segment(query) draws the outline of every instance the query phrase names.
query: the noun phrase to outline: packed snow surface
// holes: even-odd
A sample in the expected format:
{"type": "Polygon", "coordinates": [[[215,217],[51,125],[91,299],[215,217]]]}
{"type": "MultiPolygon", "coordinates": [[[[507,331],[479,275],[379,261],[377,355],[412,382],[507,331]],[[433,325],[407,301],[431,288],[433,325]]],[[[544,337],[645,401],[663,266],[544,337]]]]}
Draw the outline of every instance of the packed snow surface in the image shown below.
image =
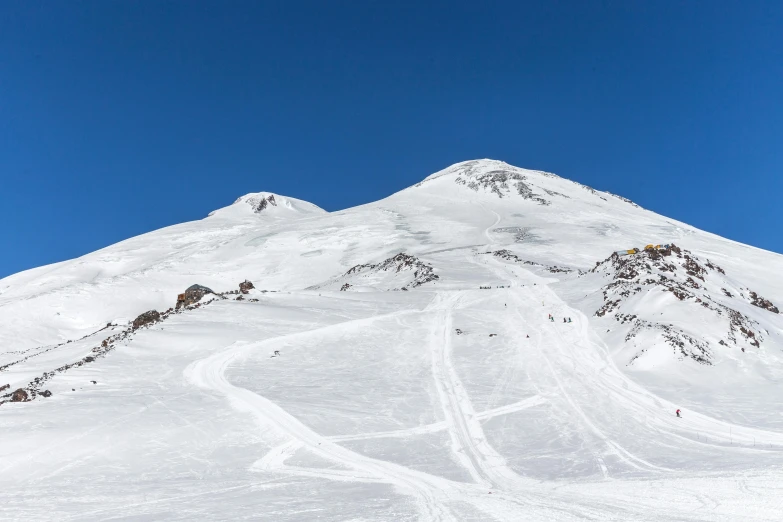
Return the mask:
{"type": "Polygon", "coordinates": [[[0,280],[0,471],[0,520],[263,520],[277,521],[780,520],[783,507],[783,256],[733,242],[650,212],[623,198],[543,172],[520,169],[498,161],[478,160],[457,164],[383,200],[332,214],[304,201],[264,192],[250,194],[200,220],[149,233],[70,261],[31,270],[0,280]],[[638,255],[617,255],[636,246],[638,255]]]}

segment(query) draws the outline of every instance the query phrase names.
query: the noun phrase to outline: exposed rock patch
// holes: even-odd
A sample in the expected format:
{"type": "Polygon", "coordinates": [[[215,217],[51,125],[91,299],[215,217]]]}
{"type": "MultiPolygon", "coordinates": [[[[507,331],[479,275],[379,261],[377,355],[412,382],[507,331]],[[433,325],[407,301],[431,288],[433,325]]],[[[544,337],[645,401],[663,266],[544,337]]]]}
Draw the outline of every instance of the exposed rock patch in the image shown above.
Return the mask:
{"type": "Polygon", "coordinates": [[[754,291],[750,291],[751,304],[757,307],[762,308],[771,312],[778,314],[780,313],[778,308],[769,301],[760,296],[754,291]]]}
{"type": "Polygon", "coordinates": [[[546,265],[532,261],[523,259],[508,250],[504,249],[492,252],[485,252],[482,254],[491,254],[499,258],[512,262],[540,268],[551,273],[566,273],[578,272],[574,268],[562,267],[554,265],[546,265]]]}
{"type": "Polygon", "coordinates": [[[210,288],[201,285],[195,284],[187,289],[184,293],[178,295],[175,309],[179,309],[183,307],[189,307],[200,301],[205,295],[214,293],[210,288]]]}
{"type": "Polygon", "coordinates": [[[274,195],[270,195],[266,197],[260,196],[255,196],[247,199],[247,202],[251,207],[255,213],[259,213],[263,211],[270,206],[277,206],[277,204],[274,195]]]}
{"type": "Polygon", "coordinates": [[[12,393],[10,400],[10,402],[25,402],[29,400],[29,397],[27,391],[21,388],[19,388],[12,393]]]}
{"type": "MultiPolygon", "coordinates": [[[[129,342],[138,331],[145,326],[164,321],[173,315],[196,309],[209,304],[214,301],[208,301],[204,303],[184,299],[178,301],[178,307],[169,309],[161,313],[154,310],[143,313],[127,327],[103,340],[91,350],[91,354],[71,363],[63,365],[50,371],[45,372],[31,381],[28,385],[29,394],[25,400],[34,400],[38,394],[45,397],[52,396],[49,390],[40,391],[44,384],[57,375],[64,373],[73,368],[80,367],[94,362],[106,356],[120,344],[129,342]]],[[[192,300],[196,297],[200,298],[207,293],[215,293],[208,288],[197,285],[193,285],[187,290],[185,296],[190,295],[192,300]]],[[[82,338],[83,339],[111,327],[116,329],[117,325],[110,324],[98,331],[82,338]]],[[[39,355],[63,345],[71,343],[69,341],[33,355],[39,355]]],[[[26,390],[21,388],[12,394],[1,397],[17,396],[17,392],[21,391],[27,394],[26,390]]],[[[5,367],[24,361],[31,356],[11,363],[5,367]]],[[[227,299],[224,294],[214,294],[220,299],[227,299]]],[[[239,293],[239,289],[235,291],[225,293],[239,293]]],[[[249,301],[258,302],[257,298],[249,301]]],[[[5,385],[0,391],[9,387],[5,385]]],[[[98,381],[91,381],[94,385],[98,381]]]]}
{"type": "MultiPolygon", "coordinates": [[[[671,244],[667,248],[644,250],[634,255],[620,256],[616,253],[596,265],[590,272],[609,278],[610,282],[602,287],[603,303],[594,314],[598,318],[613,315],[617,322],[631,326],[625,341],[629,341],[644,331],[656,332],[683,357],[687,357],[702,364],[713,364],[714,355],[708,339],[698,339],[681,328],[669,323],[640,318],[636,314],[622,313],[622,310],[634,310],[633,305],[628,303],[636,295],[655,292],[667,292],[678,301],[685,303],[689,302],[713,313],[713,319],[723,323],[726,329],[723,333],[710,331],[709,337],[722,336],[715,341],[722,346],[736,346],[740,348],[759,347],[763,341],[758,323],[738,310],[734,302],[746,299],[730,291],[731,282],[725,278],[725,271],[713,262],[701,259],[690,252],[671,244]]],[[[749,302],[766,309],[769,304],[774,310],[774,305],[751,292],[749,302]]],[[[631,363],[638,359],[648,348],[644,348],[631,359],[631,363]]]]}
{"type": "Polygon", "coordinates": [[[344,274],[324,283],[310,287],[309,290],[316,290],[332,286],[342,291],[356,290],[356,287],[366,287],[384,290],[407,291],[439,279],[432,266],[409,254],[400,253],[379,263],[371,263],[355,265],[344,274]]]}
{"type": "Polygon", "coordinates": [[[137,329],[160,321],[161,314],[155,310],[151,310],[140,315],[133,321],[132,325],[133,329],[137,329]]]}
{"type": "Polygon", "coordinates": [[[550,202],[534,192],[530,185],[526,181],[526,177],[520,173],[510,170],[496,170],[484,173],[466,172],[456,178],[455,182],[476,191],[481,189],[489,191],[495,194],[500,198],[507,197],[515,193],[524,199],[533,201],[542,205],[550,205],[550,202]]]}

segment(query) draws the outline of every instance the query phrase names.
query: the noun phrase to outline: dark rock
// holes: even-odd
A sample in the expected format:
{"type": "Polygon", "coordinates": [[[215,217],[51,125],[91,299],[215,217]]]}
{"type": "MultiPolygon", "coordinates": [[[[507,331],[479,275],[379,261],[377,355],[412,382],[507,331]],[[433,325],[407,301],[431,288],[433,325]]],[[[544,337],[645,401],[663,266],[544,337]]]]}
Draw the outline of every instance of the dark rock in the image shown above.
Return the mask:
{"type": "Polygon", "coordinates": [[[203,297],[205,295],[210,293],[215,294],[212,290],[206,287],[196,284],[190,287],[182,294],[178,294],[177,303],[175,309],[179,309],[183,307],[187,307],[199,302],[203,297]]]}
{"type": "Polygon", "coordinates": [[[277,204],[274,195],[270,195],[266,198],[262,197],[254,197],[247,200],[247,203],[250,204],[254,211],[254,212],[259,213],[266,209],[270,205],[277,206],[277,204]]]}
{"type": "Polygon", "coordinates": [[[46,398],[50,397],[52,396],[52,392],[48,390],[44,390],[44,391],[40,393],[40,395],[46,398]]]}
{"type": "Polygon", "coordinates": [[[347,291],[352,285],[348,284],[350,283],[345,283],[340,289],[340,291],[347,291]]]}
{"type": "Polygon", "coordinates": [[[5,390],[10,388],[10,384],[5,384],[7,385],[0,386],[0,392],[4,391],[5,390]]]}
{"type": "Polygon", "coordinates": [[[151,310],[140,315],[132,322],[133,329],[137,329],[143,326],[156,323],[160,320],[160,313],[155,310],[151,310]]]}
{"type": "Polygon", "coordinates": [[[240,301],[244,300],[244,297],[241,295],[240,295],[235,298],[236,301],[240,301]]]}
{"type": "MultiPolygon", "coordinates": [[[[354,274],[364,273],[368,271],[391,271],[398,273],[404,270],[414,272],[414,281],[403,287],[396,290],[406,291],[418,287],[427,283],[436,281],[440,278],[434,271],[433,267],[421,261],[414,256],[403,253],[400,253],[377,264],[365,264],[357,265],[348,270],[344,275],[346,276],[354,274]]],[[[347,282],[341,289],[341,291],[347,290],[350,286],[347,282]]]]}
{"type": "Polygon", "coordinates": [[[252,282],[245,280],[245,281],[239,284],[239,291],[243,294],[248,294],[250,290],[255,288],[252,282]]]}
{"type": "Polygon", "coordinates": [[[774,313],[780,313],[778,308],[769,301],[760,296],[753,291],[750,292],[751,304],[753,305],[767,310],[774,313]]]}
{"type": "Polygon", "coordinates": [[[25,402],[29,400],[29,397],[27,391],[21,388],[13,392],[11,397],[10,402],[25,402]]]}

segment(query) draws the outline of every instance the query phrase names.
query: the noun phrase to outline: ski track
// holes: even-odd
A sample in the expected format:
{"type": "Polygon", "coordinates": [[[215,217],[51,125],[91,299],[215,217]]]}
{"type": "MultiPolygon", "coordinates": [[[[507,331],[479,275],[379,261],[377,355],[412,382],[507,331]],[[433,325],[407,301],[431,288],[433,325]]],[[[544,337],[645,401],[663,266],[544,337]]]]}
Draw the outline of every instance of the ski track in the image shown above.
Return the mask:
{"type": "MultiPolygon", "coordinates": [[[[429,424],[406,429],[378,432],[361,433],[350,435],[338,435],[326,437],[333,442],[342,442],[360,440],[384,438],[402,438],[438,432],[448,429],[448,424],[444,421],[429,424]]],[[[488,420],[500,416],[512,414],[545,403],[546,399],[538,395],[509,404],[489,409],[475,414],[476,418],[480,420],[488,420]]]]}
{"type": "Polygon", "coordinates": [[[449,505],[458,501],[467,502],[481,511],[487,519],[519,521],[533,508],[545,513],[558,514],[566,520],[579,519],[585,515],[585,508],[580,508],[580,516],[573,515],[572,508],[541,496],[533,490],[533,481],[526,482],[507,467],[505,460],[487,443],[480,420],[521,410],[544,401],[538,396],[476,414],[450,360],[451,352],[450,334],[452,309],[460,299],[460,291],[448,295],[439,294],[422,310],[409,310],[344,322],[308,331],[285,335],[250,344],[236,344],[193,363],[185,371],[186,380],[199,387],[209,389],[224,395],[235,409],[250,413],[264,426],[273,426],[286,440],[268,452],[252,466],[253,470],[352,482],[388,483],[416,498],[422,521],[444,521],[457,520],[449,505]],[[226,368],[246,355],[282,341],[365,327],[377,319],[424,312],[434,314],[436,318],[430,339],[434,376],[446,418],[446,422],[413,429],[429,431],[446,428],[452,438],[455,453],[474,479],[476,484],[459,483],[392,463],[371,458],[340,446],[335,442],[401,433],[392,432],[344,437],[324,437],[313,431],[273,402],[248,390],[233,386],[225,377],[226,368]],[[301,449],[305,449],[320,457],[339,464],[348,469],[312,468],[285,465],[285,461],[301,449]],[[488,488],[499,488],[492,497],[488,500],[488,488]]]}
{"type": "Polygon", "coordinates": [[[480,422],[469,397],[451,361],[452,344],[451,339],[453,309],[459,301],[459,292],[447,301],[446,310],[438,314],[431,337],[431,349],[433,365],[433,374],[451,439],[454,452],[476,482],[492,487],[513,488],[521,478],[508,467],[504,458],[494,450],[487,440],[480,422]]]}
{"type": "MultiPolygon", "coordinates": [[[[627,422],[651,440],[675,439],[681,445],[697,445],[720,451],[766,452],[783,449],[783,434],[728,423],[691,410],[685,418],[674,420],[675,405],[634,382],[616,366],[607,346],[590,330],[587,316],[566,304],[548,284],[555,278],[542,278],[526,268],[501,262],[492,256],[477,256],[474,251],[464,257],[479,270],[490,269],[507,288],[499,291],[447,290],[434,292],[431,301],[423,307],[379,314],[378,304],[372,316],[344,321],[249,343],[236,342],[188,365],[183,375],[191,385],[223,396],[236,411],[252,414],[273,447],[250,465],[251,472],[271,475],[271,480],[111,507],[62,518],[68,520],[219,493],[280,483],[288,477],[303,477],[339,482],[392,485],[396,491],[413,498],[422,522],[459,520],[461,502],[481,511],[483,520],[649,520],[646,510],[656,505],[656,496],[642,497],[637,505],[629,506],[627,496],[597,495],[598,488],[581,492],[570,484],[541,482],[517,473],[487,439],[482,421],[543,405],[552,405],[553,421],[566,423],[577,430],[588,460],[592,456],[600,473],[599,485],[613,484],[613,474],[629,471],[655,477],[646,487],[654,489],[658,478],[688,481],[685,473],[662,466],[624,448],[616,438],[627,422]],[[332,436],[321,435],[268,398],[232,384],[226,377],[227,369],[252,354],[282,342],[355,333],[385,319],[394,319],[405,328],[404,316],[429,325],[429,334],[422,342],[429,351],[434,397],[444,420],[404,429],[332,436]],[[532,350],[540,372],[529,377],[536,394],[497,407],[517,379],[520,366],[507,365],[493,386],[484,411],[477,411],[455,365],[453,355],[454,315],[483,301],[493,306],[504,304],[502,332],[512,356],[523,358],[532,350]],[[463,483],[362,454],[338,443],[371,439],[413,437],[446,431],[453,456],[473,481],[463,483]],[[301,450],[334,464],[330,468],[286,464],[301,450]],[[623,420],[603,418],[601,404],[622,410],[623,420]],[[543,319],[547,311],[559,317],[573,317],[573,323],[563,324],[543,319]],[[753,439],[764,440],[765,447],[747,447],[753,439]],[[538,284],[520,286],[520,276],[538,284]],[[690,436],[697,431],[704,435],[699,440],[690,436]],[[735,441],[746,446],[730,446],[735,441]]],[[[24,455],[0,468],[2,474],[95,432],[116,426],[158,404],[195,431],[205,431],[157,398],[134,411],[24,455]]],[[[668,515],[681,520],[701,520],[719,511],[722,504],[707,490],[685,491],[680,494],[693,505],[694,514],[668,515]]],[[[433,254],[472,249],[476,246],[493,247],[493,231],[501,223],[501,215],[475,200],[474,204],[495,217],[493,224],[482,231],[489,244],[448,248],[427,252],[433,254]]],[[[33,479],[33,469],[20,471],[35,485],[67,471],[79,462],[74,460],[33,479]]],[[[748,486],[746,475],[735,479],[736,489],[754,498],[763,495],[748,486]]],[[[37,353],[43,346],[6,354],[37,356],[61,345],[37,353]]],[[[72,283],[40,294],[73,292],[72,283]]],[[[122,279],[151,270],[155,265],[109,279],[122,279]]],[[[318,308],[298,307],[322,317],[327,313],[318,308]]],[[[228,244],[241,234],[237,233],[217,246],[228,244]]],[[[96,336],[103,328],[79,340],[96,336]]]]}
{"type": "MultiPolygon", "coordinates": [[[[295,446],[305,448],[321,457],[361,472],[359,476],[354,475],[355,480],[366,480],[370,477],[377,481],[387,482],[416,497],[423,520],[446,521],[455,519],[446,504],[452,499],[448,493],[463,489],[446,479],[436,477],[391,463],[369,458],[342,447],[313,431],[271,401],[248,390],[233,386],[225,379],[224,372],[231,363],[243,355],[279,341],[316,335],[335,329],[343,330],[367,325],[377,319],[415,311],[405,311],[375,317],[345,322],[304,332],[269,339],[256,343],[235,345],[192,364],[185,371],[186,378],[195,385],[216,391],[227,397],[234,408],[253,414],[261,424],[274,426],[282,435],[289,437],[295,441],[292,445],[260,460],[258,466],[262,469],[281,464],[295,446]]],[[[348,475],[331,470],[307,470],[322,477],[329,476],[348,480],[348,475]]],[[[303,469],[293,469],[295,473],[303,474],[303,469]]]]}

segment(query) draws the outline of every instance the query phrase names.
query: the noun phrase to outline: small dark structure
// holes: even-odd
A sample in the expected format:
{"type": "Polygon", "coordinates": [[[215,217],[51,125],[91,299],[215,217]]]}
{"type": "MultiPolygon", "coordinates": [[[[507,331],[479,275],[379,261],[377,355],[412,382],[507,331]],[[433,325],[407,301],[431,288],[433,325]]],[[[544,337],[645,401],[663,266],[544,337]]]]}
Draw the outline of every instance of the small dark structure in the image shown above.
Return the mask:
{"type": "Polygon", "coordinates": [[[178,295],[176,306],[176,310],[180,308],[190,306],[200,301],[203,296],[207,294],[215,294],[212,290],[202,285],[194,284],[187,289],[184,293],[178,295]]]}
{"type": "Polygon", "coordinates": [[[250,290],[255,288],[252,282],[245,280],[245,281],[239,284],[239,289],[242,294],[248,294],[250,290]]]}

